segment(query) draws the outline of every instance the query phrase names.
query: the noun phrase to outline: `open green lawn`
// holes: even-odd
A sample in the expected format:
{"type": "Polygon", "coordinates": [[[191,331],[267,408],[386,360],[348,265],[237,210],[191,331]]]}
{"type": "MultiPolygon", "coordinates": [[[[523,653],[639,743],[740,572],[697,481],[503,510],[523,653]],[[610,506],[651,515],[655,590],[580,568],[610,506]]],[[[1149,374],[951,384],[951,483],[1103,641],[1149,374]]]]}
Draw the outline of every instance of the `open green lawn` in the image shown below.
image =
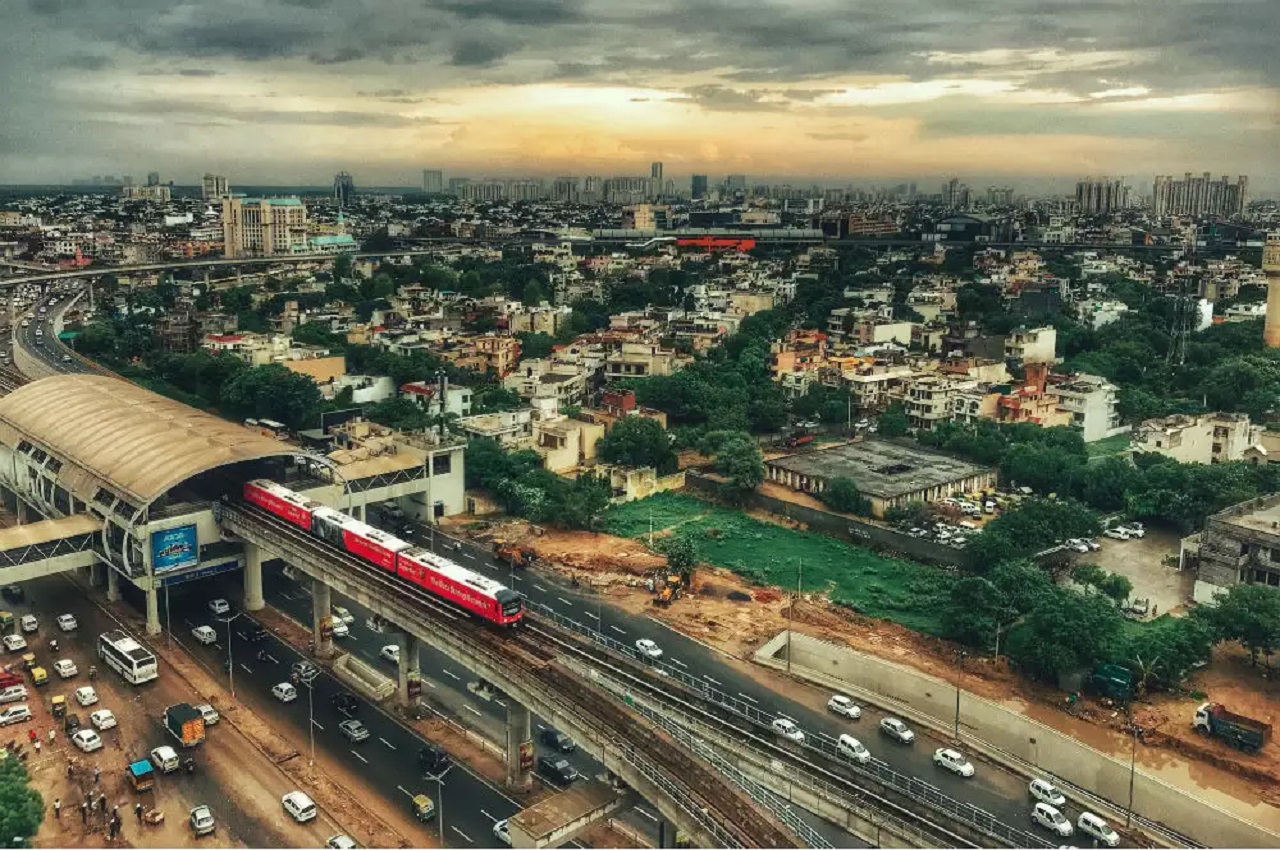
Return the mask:
{"type": "Polygon", "coordinates": [[[829,590],[832,599],[869,616],[887,619],[925,633],[938,634],[941,630],[936,611],[952,579],[945,572],[918,563],[884,556],[819,533],[793,530],[751,518],[743,512],[718,506],[681,493],[665,493],[609,509],[606,515],[606,531],[616,535],[643,539],[652,527],[656,534],[668,529],[674,534],[689,537],[697,544],[700,560],[727,568],[755,582],[790,590],[796,587],[800,563],[803,562],[803,587],[806,591],[829,590]]]}
{"type": "Polygon", "coordinates": [[[1099,458],[1128,451],[1130,444],[1130,434],[1124,433],[1086,444],[1086,450],[1090,459],[1099,458]]]}

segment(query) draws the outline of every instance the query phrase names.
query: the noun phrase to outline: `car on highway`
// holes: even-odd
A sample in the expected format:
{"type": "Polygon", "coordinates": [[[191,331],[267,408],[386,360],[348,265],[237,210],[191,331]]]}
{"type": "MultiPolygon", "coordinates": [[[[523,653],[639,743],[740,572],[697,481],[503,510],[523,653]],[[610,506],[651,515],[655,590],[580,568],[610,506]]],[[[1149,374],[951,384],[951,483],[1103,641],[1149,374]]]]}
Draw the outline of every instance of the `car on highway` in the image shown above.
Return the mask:
{"type": "Polygon", "coordinates": [[[319,668],[314,664],[305,660],[301,660],[294,663],[291,668],[292,673],[297,676],[300,681],[310,684],[319,674],[319,668]]]}
{"type": "Polygon", "coordinates": [[[57,624],[63,632],[70,632],[78,629],[78,623],[75,617],[71,614],[61,614],[56,619],[57,624]]]}
{"type": "Polygon", "coordinates": [[[211,645],[217,642],[218,636],[216,630],[207,625],[201,625],[192,629],[191,633],[193,638],[198,642],[204,645],[211,645]]]}
{"type": "Polygon", "coordinates": [[[350,636],[350,629],[347,623],[340,620],[335,619],[332,624],[332,636],[338,638],[344,638],[350,636]]]}
{"type": "Polygon", "coordinates": [[[9,584],[4,586],[0,593],[6,599],[13,602],[22,602],[25,596],[25,592],[21,586],[16,584],[9,584]]]}
{"type": "Polygon", "coordinates": [[[1038,825],[1054,833],[1060,837],[1070,837],[1074,831],[1071,822],[1054,806],[1038,801],[1034,806],[1031,815],[1032,820],[1038,825]]]}
{"type": "Polygon", "coordinates": [[[30,634],[38,631],[39,625],[37,617],[31,614],[21,616],[20,623],[21,630],[25,633],[30,634]]]}
{"type": "Polygon", "coordinates": [[[173,747],[165,745],[152,749],[150,753],[150,759],[155,768],[165,774],[174,772],[179,768],[181,763],[176,751],[173,747]]]}
{"type": "Polygon", "coordinates": [[[70,678],[78,674],[78,669],[74,662],[70,659],[60,659],[55,662],[53,666],[55,671],[61,678],[65,679],[70,678]]]}
{"type": "Polygon", "coordinates": [[[195,710],[200,713],[206,726],[216,725],[220,720],[220,713],[210,704],[205,703],[194,706],[195,710]]]}
{"type": "Polygon", "coordinates": [[[895,717],[886,717],[881,720],[879,727],[882,733],[899,742],[905,744],[910,744],[914,742],[915,737],[914,733],[905,722],[895,717]]]}
{"type": "Polygon", "coordinates": [[[1111,848],[1117,847],[1120,842],[1120,837],[1103,818],[1091,812],[1086,811],[1079,816],[1076,826],[1079,831],[1089,836],[1099,843],[1111,848]]]}
{"type": "Polygon", "coordinates": [[[562,785],[568,785],[578,778],[578,773],[565,757],[555,754],[540,756],[537,763],[539,773],[554,783],[562,785]]]}
{"type": "Polygon", "coordinates": [[[838,754],[843,758],[858,764],[868,764],[872,758],[870,752],[862,743],[852,736],[847,734],[841,734],[837,741],[836,748],[838,754]]]}
{"type": "Polygon", "coordinates": [[[27,648],[27,642],[23,636],[18,634],[8,634],[3,637],[3,644],[7,652],[18,652],[27,648]]]}
{"type": "Polygon", "coordinates": [[[89,717],[91,724],[100,731],[104,731],[117,726],[117,721],[112,711],[108,709],[100,709],[91,713],[89,717]]]}
{"type": "Polygon", "coordinates": [[[291,683],[283,682],[272,687],[271,692],[280,702],[288,703],[297,699],[297,690],[291,683]]]}
{"type": "Polygon", "coordinates": [[[394,664],[398,664],[400,657],[400,649],[399,645],[394,644],[381,647],[379,654],[380,658],[394,664]]]}
{"type": "Polygon", "coordinates": [[[346,834],[339,834],[328,837],[325,846],[331,850],[355,850],[358,846],[355,840],[346,834]]]}
{"type": "Polygon", "coordinates": [[[206,805],[200,805],[191,809],[189,815],[189,824],[195,837],[213,834],[217,828],[210,808],[206,805]]]}
{"type": "Polygon", "coordinates": [[[643,638],[635,641],[635,648],[644,657],[654,660],[661,658],[664,653],[652,639],[643,638]]]}
{"type": "Polygon", "coordinates": [[[438,776],[445,772],[451,766],[451,758],[445,751],[430,745],[425,745],[419,748],[418,757],[419,768],[425,776],[438,776]]]}
{"type": "Polygon", "coordinates": [[[256,625],[246,633],[246,639],[251,643],[257,643],[269,637],[269,631],[264,627],[260,625],[256,625]]]}
{"type": "Polygon", "coordinates": [[[540,731],[540,738],[544,744],[562,753],[568,753],[576,750],[576,744],[570,736],[552,727],[546,727],[540,731]]]}
{"type": "Polygon", "coordinates": [[[509,832],[508,819],[503,819],[495,822],[492,831],[493,835],[499,845],[511,847],[511,840],[509,832]]]}
{"type": "Polygon", "coordinates": [[[776,733],[789,740],[799,743],[805,742],[805,734],[796,723],[788,718],[780,718],[775,719],[772,723],[772,728],[776,733]]]}
{"type": "Polygon", "coordinates": [[[345,715],[350,715],[354,714],[358,711],[360,704],[358,699],[350,693],[344,691],[333,694],[330,699],[331,706],[339,713],[345,715]]]}
{"type": "Polygon", "coordinates": [[[70,354],[64,354],[61,359],[63,363],[69,363],[73,360],[70,354]]]}
{"type": "Polygon", "coordinates": [[[1043,779],[1037,778],[1030,781],[1028,788],[1030,796],[1037,801],[1046,803],[1053,807],[1060,808],[1066,805],[1066,798],[1053,784],[1043,779]]]}
{"type": "Polygon", "coordinates": [[[933,763],[962,777],[970,778],[975,774],[975,767],[958,751],[948,748],[937,748],[933,755],[933,763]]]}
{"type": "Polygon", "coordinates": [[[331,608],[333,620],[349,626],[355,623],[355,617],[346,607],[336,605],[331,608]]]}
{"type": "Polygon", "coordinates": [[[230,613],[231,608],[229,602],[223,598],[217,598],[212,600],[208,604],[208,610],[215,616],[222,616],[230,613]]]}
{"type": "Polygon", "coordinates": [[[852,719],[859,719],[861,715],[861,709],[851,698],[841,695],[833,695],[830,699],[827,705],[828,710],[836,714],[852,719]]]}
{"type": "Polygon", "coordinates": [[[303,823],[315,819],[318,813],[316,805],[308,795],[301,791],[292,791],[282,796],[282,805],[285,811],[289,814],[299,823],[303,823]]]}
{"type": "Polygon", "coordinates": [[[71,736],[72,742],[82,751],[87,753],[102,749],[103,745],[102,740],[96,731],[89,729],[80,729],[71,736]]]}
{"type": "Polygon", "coordinates": [[[95,689],[91,686],[84,686],[77,689],[74,693],[75,698],[81,707],[86,707],[97,703],[99,699],[95,689]]]}
{"type": "Polygon", "coordinates": [[[0,710],[0,727],[31,720],[32,714],[28,705],[23,704],[9,706],[0,710]]]}
{"type": "Polygon", "coordinates": [[[368,729],[360,720],[354,719],[348,719],[339,723],[339,729],[342,735],[348,739],[351,743],[359,743],[365,741],[370,737],[370,733],[368,729]]]}

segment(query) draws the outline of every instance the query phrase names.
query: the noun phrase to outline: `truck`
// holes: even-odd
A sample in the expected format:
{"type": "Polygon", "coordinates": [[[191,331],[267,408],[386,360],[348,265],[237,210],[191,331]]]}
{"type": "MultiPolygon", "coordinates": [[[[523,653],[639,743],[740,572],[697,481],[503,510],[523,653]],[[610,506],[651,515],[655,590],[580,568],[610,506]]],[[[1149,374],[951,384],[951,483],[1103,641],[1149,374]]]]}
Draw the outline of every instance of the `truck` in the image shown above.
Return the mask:
{"type": "Polygon", "coordinates": [[[202,713],[189,703],[177,703],[166,708],[164,714],[164,726],[182,747],[192,747],[201,743],[205,737],[205,725],[202,713]]]}
{"type": "Polygon", "coordinates": [[[154,786],[154,770],[151,763],[147,760],[139,760],[129,764],[126,770],[127,778],[135,793],[143,793],[151,790],[154,786]]]}
{"type": "Polygon", "coordinates": [[[1247,753],[1257,753],[1269,740],[1272,728],[1270,724],[1230,712],[1222,704],[1206,702],[1197,709],[1193,721],[1193,729],[1219,738],[1231,746],[1247,753]]]}
{"type": "Polygon", "coordinates": [[[494,542],[494,553],[497,558],[514,567],[527,567],[534,563],[536,555],[533,549],[517,543],[499,540],[494,542]]]}
{"type": "Polygon", "coordinates": [[[794,449],[814,443],[815,435],[808,433],[798,433],[787,438],[784,444],[785,448],[794,449]]]}

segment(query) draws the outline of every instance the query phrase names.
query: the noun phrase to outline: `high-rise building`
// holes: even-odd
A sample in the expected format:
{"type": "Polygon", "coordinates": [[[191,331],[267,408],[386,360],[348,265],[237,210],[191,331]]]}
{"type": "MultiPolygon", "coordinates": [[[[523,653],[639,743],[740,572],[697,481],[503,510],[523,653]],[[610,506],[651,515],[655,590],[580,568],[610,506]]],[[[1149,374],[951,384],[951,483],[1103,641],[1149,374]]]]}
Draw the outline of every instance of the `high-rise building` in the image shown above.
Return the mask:
{"type": "Polygon", "coordinates": [[[423,170],[422,174],[423,188],[424,193],[431,194],[439,194],[443,192],[444,188],[444,181],[443,172],[439,170],[423,170]]]}
{"type": "Polygon", "coordinates": [[[202,198],[208,200],[220,197],[228,193],[229,189],[227,177],[209,173],[205,173],[202,178],[202,198]]]}
{"type": "Polygon", "coordinates": [[[341,171],[334,177],[334,196],[339,208],[346,208],[353,202],[355,190],[353,177],[347,171],[341,171]]]}
{"type": "Polygon", "coordinates": [[[554,180],[552,184],[551,196],[554,201],[573,203],[579,201],[579,188],[580,182],[578,178],[573,176],[562,176],[554,180]]]}
{"type": "Polygon", "coordinates": [[[1240,176],[1235,184],[1231,184],[1225,175],[1218,181],[1213,181],[1207,171],[1200,177],[1192,177],[1191,172],[1186,172],[1183,180],[1176,180],[1171,176],[1157,176],[1154,181],[1153,198],[1153,209],[1156,216],[1182,215],[1197,216],[1214,215],[1227,217],[1242,215],[1247,201],[1248,177],[1240,176]]]}
{"type": "Polygon", "coordinates": [[[1013,188],[1010,186],[990,186],[987,190],[987,204],[993,206],[1011,206],[1013,202],[1013,188]]]}
{"type": "Polygon", "coordinates": [[[942,205],[949,209],[956,209],[961,210],[969,208],[971,203],[971,194],[969,185],[960,182],[958,178],[954,177],[942,185],[942,205]]]}
{"type": "Polygon", "coordinates": [[[248,198],[242,195],[227,194],[222,197],[222,219],[224,242],[224,256],[230,258],[253,255],[298,254],[307,251],[307,214],[305,206],[298,197],[248,198]]]}
{"type": "Polygon", "coordinates": [[[694,200],[702,199],[706,197],[708,193],[708,179],[707,175],[698,175],[696,174],[692,176],[691,185],[691,195],[694,200]]]}
{"type": "Polygon", "coordinates": [[[470,182],[470,178],[464,177],[450,177],[447,182],[447,192],[448,194],[460,197],[464,194],[465,189],[470,182]]]}
{"type": "Polygon", "coordinates": [[[731,174],[726,176],[725,186],[727,193],[731,195],[736,194],[746,194],[747,184],[747,180],[746,175],[740,174],[731,174]]]}
{"type": "Polygon", "coordinates": [[[160,183],[160,173],[153,171],[148,173],[147,178],[147,186],[158,186],[160,183]]]}
{"type": "Polygon", "coordinates": [[[169,185],[151,184],[146,186],[122,186],[120,192],[121,198],[127,200],[143,200],[157,202],[169,202],[171,198],[171,191],[169,185]]]}
{"type": "Polygon", "coordinates": [[[661,182],[663,178],[663,162],[653,162],[651,165],[651,172],[650,176],[652,180],[661,182]]]}
{"type": "Polygon", "coordinates": [[[1113,180],[1108,177],[1097,179],[1090,177],[1076,183],[1075,198],[1078,212],[1088,215],[1107,214],[1129,207],[1129,188],[1120,180],[1113,180]]]}

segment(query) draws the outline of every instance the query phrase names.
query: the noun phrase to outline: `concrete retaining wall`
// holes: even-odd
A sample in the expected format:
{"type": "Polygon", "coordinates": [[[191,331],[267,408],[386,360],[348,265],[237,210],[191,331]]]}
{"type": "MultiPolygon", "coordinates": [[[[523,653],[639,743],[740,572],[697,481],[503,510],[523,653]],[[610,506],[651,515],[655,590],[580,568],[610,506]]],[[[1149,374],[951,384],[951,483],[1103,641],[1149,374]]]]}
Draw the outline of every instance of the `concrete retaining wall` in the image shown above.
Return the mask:
{"type": "MultiPolygon", "coordinates": [[[[1130,765],[1011,710],[962,690],[958,702],[959,740],[976,750],[990,752],[999,760],[1022,762],[1027,773],[1052,775],[1108,801],[1122,812],[1129,802],[1130,765]]],[[[791,674],[858,696],[948,733],[955,727],[957,716],[957,689],[952,684],[884,660],[798,633],[791,634],[791,674]]],[[[1213,806],[1140,770],[1134,772],[1133,811],[1209,847],[1279,847],[1280,836],[1213,806]]],[[[756,652],[755,661],[775,669],[786,670],[787,636],[784,632],[756,652]]]]}

